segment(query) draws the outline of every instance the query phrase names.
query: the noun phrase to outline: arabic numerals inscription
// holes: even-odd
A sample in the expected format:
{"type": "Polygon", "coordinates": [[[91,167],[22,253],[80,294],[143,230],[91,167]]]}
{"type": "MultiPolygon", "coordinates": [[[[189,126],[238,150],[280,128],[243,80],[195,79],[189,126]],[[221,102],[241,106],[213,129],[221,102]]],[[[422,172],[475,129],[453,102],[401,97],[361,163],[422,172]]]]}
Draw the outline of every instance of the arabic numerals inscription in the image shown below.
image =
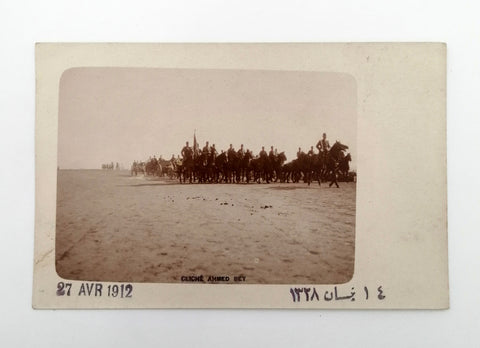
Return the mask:
{"type": "Polygon", "coordinates": [[[57,287],[56,295],[59,296],[70,296],[71,292],[72,283],[70,283],[58,282],[57,287]]]}
{"type": "Polygon", "coordinates": [[[126,285],[122,284],[120,286],[115,284],[116,285],[108,285],[107,288],[107,293],[108,297],[132,298],[133,287],[130,283],[126,285]]]}
{"type": "Polygon", "coordinates": [[[314,289],[303,287],[305,288],[290,288],[290,293],[292,297],[293,302],[300,302],[301,300],[301,295],[303,292],[306,302],[315,300],[319,301],[319,296],[315,288],[312,288],[314,289]]]}
{"type": "MultiPolygon", "coordinates": [[[[311,288],[303,287],[298,288],[290,288],[290,292],[291,296],[293,302],[310,301],[319,301],[320,298],[317,291],[315,287],[311,288]]],[[[327,302],[334,301],[340,301],[344,300],[355,301],[356,292],[353,286],[350,291],[343,292],[335,286],[332,290],[328,290],[324,292],[323,300],[327,302]]],[[[376,288],[377,292],[377,299],[381,301],[387,298],[381,285],[376,288]]],[[[369,301],[369,291],[367,286],[363,286],[364,294],[364,299],[369,301]]]]}
{"type": "Polygon", "coordinates": [[[383,292],[382,286],[380,286],[377,288],[378,294],[378,296],[377,296],[379,300],[384,300],[386,296],[384,295],[383,294],[384,290],[383,292]]]}

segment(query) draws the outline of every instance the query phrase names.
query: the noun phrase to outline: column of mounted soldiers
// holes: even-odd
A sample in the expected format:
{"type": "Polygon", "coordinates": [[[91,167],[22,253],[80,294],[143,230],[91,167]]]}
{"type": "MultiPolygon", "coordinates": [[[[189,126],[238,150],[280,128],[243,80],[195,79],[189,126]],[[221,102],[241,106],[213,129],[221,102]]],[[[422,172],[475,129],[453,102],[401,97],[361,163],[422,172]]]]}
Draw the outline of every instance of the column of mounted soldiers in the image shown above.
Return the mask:
{"type": "MultiPolygon", "coordinates": [[[[153,157],[143,164],[143,173],[148,176],[160,166],[165,174],[172,178],[177,177],[181,183],[208,183],[291,182],[298,182],[302,180],[309,184],[313,181],[318,181],[319,185],[323,181],[329,180],[338,187],[337,179],[338,173],[342,177],[348,178],[349,168],[348,163],[351,159],[350,154],[345,155],[344,151],[349,147],[337,141],[331,147],[325,133],[315,146],[319,153],[316,153],[313,145],[306,154],[300,147],[297,153],[297,158],[287,163],[287,159],[284,152],[279,152],[272,146],[267,154],[264,145],[256,157],[251,150],[246,149],[242,143],[237,151],[231,143],[227,151],[216,149],[215,144],[210,145],[208,140],[202,149],[195,143],[192,149],[188,141],[181,151],[181,157],[172,155],[171,159],[167,161],[153,157]]],[[[141,162],[134,162],[132,169],[133,176],[134,170],[141,162]]],[[[135,175],[139,170],[135,169],[135,175]]]]}

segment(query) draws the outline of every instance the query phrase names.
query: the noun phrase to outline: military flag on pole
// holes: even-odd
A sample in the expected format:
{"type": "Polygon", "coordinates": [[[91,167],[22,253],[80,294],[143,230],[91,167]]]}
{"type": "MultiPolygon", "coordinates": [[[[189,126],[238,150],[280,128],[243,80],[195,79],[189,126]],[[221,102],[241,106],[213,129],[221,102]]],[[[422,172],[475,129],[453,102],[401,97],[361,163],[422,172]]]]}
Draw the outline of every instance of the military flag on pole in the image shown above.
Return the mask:
{"type": "Polygon", "coordinates": [[[194,137],[193,141],[194,145],[193,146],[194,158],[196,158],[197,153],[199,146],[198,142],[197,144],[196,135],[196,130],[194,130],[194,137]]]}

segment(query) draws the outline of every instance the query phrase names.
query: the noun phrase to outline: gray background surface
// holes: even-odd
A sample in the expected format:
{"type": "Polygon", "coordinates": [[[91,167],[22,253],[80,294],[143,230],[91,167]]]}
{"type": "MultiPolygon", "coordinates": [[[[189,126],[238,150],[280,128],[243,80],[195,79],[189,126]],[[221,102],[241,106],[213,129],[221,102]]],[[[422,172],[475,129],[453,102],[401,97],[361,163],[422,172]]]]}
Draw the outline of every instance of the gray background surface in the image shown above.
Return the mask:
{"type": "Polygon", "coordinates": [[[3,280],[0,289],[1,312],[0,343],[4,346],[28,347],[133,346],[286,346],[307,347],[325,345],[332,347],[385,346],[479,346],[480,308],[477,291],[480,287],[479,225],[478,202],[480,188],[476,179],[479,169],[475,150],[480,148],[478,87],[480,83],[480,28],[478,24],[478,5],[468,1],[409,1],[397,2],[353,1],[315,1],[266,1],[260,5],[255,1],[243,1],[233,6],[220,1],[137,2],[105,1],[68,3],[59,1],[25,2],[3,1],[0,5],[0,34],[2,46],[0,57],[0,148],[2,160],[0,164],[0,213],[0,267],[3,280]],[[451,309],[446,311],[293,311],[219,310],[75,311],[34,311],[30,308],[33,264],[34,160],[34,43],[38,41],[81,41],[155,42],[308,41],[443,41],[448,43],[448,119],[449,241],[451,309]]]}

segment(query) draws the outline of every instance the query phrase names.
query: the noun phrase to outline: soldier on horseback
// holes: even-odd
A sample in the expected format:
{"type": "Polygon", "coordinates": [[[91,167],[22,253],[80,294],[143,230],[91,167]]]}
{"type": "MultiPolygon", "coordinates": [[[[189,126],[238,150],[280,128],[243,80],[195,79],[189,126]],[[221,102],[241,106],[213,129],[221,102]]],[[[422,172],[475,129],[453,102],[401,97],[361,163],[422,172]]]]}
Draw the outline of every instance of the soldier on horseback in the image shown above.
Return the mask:
{"type": "Polygon", "coordinates": [[[297,153],[297,159],[300,158],[303,153],[304,155],[304,153],[301,149],[301,147],[299,147],[297,153]]]}
{"type": "Polygon", "coordinates": [[[262,146],[262,149],[259,154],[259,177],[261,180],[262,176],[264,180],[268,182],[268,176],[266,172],[268,164],[267,161],[268,161],[268,157],[267,153],[264,148],[264,146],[262,146]]]}
{"type": "Polygon", "coordinates": [[[237,152],[239,159],[241,160],[243,159],[245,154],[244,146],[245,145],[241,144],[240,148],[237,152]]]}
{"type": "Polygon", "coordinates": [[[182,163],[182,165],[177,167],[178,169],[178,175],[180,179],[180,182],[182,182],[182,175],[183,177],[183,181],[184,183],[188,179],[191,184],[193,181],[193,172],[194,168],[193,155],[194,155],[193,150],[189,145],[189,142],[187,141],[185,146],[181,149],[181,154],[183,158],[182,163]]]}
{"type": "Polygon", "coordinates": [[[218,154],[214,144],[212,144],[207,162],[208,164],[208,171],[209,181],[216,180],[215,175],[216,165],[215,167],[217,155],[218,154]]]}
{"type": "Polygon", "coordinates": [[[230,144],[230,146],[228,150],[227,151],[227,157],[229,162],[232,162],[234,160],[235,156],[235,151],[232,144],[230,144]]]}
{"type": "Polygon", "coordinates": [[[184,159],[187,158],[191,158],[193,155],[193,151],[191,147],[190,148],[189,143],[187,140],[186,144],[181,151],[181,154],[184,159]]]}
{"type": "Polygon", "coordinates": [[[327,156],[328,152],[330,149],[330,145],[328,139],[327,141],[327,137],[326,133],[323,133],[322,139],[318,141],[318,142],[316,145],[317,149],[318,149],[321,156],[325,159],[327,156]]]}
{"type": "Polygon", "coordinates": [[[269,154],[268,156],[272,164],[274,162],[275,158],[275,154],[273,146],[271,146],[271,151],[270,149],[269,154]]]}
{"type": "Polygon", "coordinates": [[[203,147],[202,152],[202,154],[206,157],[204,158],[208,158],[208,156],[210,152],[209,142],[207,141],[205,146],[203,147]]]}
{"type": "Polygon", "coordinates": [[[260,159],[264,160],[264,162],[267,158],[267,154],[264,148],[264,146],[262,146],[262,149],[259,154],[260,159]]]}
{"type": "Polygon", "coordinates": [[[308,152],[307,154],[310,158],[311,157],[314,155],[314,149],[312,145],[311,148],[308,152]]]}
{"type": "MultiPolygon", "coordinates": [[[[216,157],[218,154],[218,153],[215,147],[215,144],[212,144],[211,148],[210,146],[210,155],[214,163],[216,157]]],[[[207,143],[208,145],[208,142],[207,143]]]]}

